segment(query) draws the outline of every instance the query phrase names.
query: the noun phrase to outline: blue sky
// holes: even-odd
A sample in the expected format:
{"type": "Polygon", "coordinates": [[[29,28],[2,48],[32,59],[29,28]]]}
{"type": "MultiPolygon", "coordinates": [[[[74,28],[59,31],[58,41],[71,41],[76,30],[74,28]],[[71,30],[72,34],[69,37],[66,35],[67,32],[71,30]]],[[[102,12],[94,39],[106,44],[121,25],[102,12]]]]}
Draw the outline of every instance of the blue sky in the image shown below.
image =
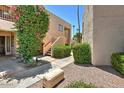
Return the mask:
{"type": "MultiPolygon", "coordinates": [[[[75,28],[74,33],[76,33],[77,25],[78,27],[77,20],[77,5],[46,5],[45,8],[53,13],[58,16],[70,23],[72,26],[75,25],[75,28]]],[[[81,5],[80,5],[80,20],[81,32],[82,30],[82,19],[84,12],[85,6],[81,5]]]]}

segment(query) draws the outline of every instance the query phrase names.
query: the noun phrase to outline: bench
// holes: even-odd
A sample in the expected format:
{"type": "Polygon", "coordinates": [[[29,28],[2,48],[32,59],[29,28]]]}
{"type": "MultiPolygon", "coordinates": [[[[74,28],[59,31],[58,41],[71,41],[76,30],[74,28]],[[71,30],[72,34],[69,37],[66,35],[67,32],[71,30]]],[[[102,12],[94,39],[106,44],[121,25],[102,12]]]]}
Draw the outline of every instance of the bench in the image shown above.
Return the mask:
{"type": "Polygon", "coordinates": [[[43,78],[43,87],[46,88],[50,88],[54,87],[63,80],[64,80],[64,71],[61,69],[58,68],[54,70],[49,72],[50,73],[45,74],[45,76],[43,78]]]}

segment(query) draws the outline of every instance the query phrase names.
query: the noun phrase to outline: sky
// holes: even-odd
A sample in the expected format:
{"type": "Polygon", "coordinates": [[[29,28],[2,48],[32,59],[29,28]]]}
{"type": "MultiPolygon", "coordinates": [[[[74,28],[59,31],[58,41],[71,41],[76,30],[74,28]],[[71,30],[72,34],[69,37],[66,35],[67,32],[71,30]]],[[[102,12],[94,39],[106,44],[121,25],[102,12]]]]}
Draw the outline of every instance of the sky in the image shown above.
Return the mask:
{"type": "MultiPolygon", "coordinates": [[[[56,15],[68,22],[72,25],[72,28],[74,24],[75,25],[74,34],[77,32],[78,23],[77,16],[77,5],[46,5],[45,8],[56,15]]],[[[81,33],[82,31],[82,20],[85,8],[85,6],[81,5],[79,6],[80,12],[79,10],[80,14],[80,21],[81,33]]],[[[72,29],[72,36],[73,34],[73,27],[72,29]]]]}

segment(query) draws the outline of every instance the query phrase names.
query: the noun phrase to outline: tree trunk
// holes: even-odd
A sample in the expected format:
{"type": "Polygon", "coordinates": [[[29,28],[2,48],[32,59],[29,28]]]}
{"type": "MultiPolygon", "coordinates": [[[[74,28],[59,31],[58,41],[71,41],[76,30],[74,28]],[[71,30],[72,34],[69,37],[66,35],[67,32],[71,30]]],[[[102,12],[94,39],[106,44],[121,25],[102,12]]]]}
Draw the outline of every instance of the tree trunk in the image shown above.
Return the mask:
{"type": "Polygon", "coordinates": [[[80,33],[80,19],[79,15],[80,17],[79,12],[79,4],[77,7],[77,12],[78,24],[78,32],[79,30],[78,34],[79,33],[78,37],[79,41],[79,44],[81,42],[80,33]]]}

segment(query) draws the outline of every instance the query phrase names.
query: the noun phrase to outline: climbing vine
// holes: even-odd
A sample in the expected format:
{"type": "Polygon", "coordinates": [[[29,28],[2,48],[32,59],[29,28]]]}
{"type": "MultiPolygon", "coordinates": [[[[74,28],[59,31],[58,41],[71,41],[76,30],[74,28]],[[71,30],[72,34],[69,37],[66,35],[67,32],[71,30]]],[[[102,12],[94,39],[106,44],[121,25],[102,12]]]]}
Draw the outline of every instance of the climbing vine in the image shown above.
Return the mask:
{"type": "Polygon", "coordinates": [[[18,50],[19,53],[23,59],[23,63],[24,62],[28,64],[32,64],[33,63],[32,58],[34,56],[38,55],[41,50],[41,46],[43,42],[43,38],[44,38],[46,33],[48,30],[49,21],[49,17],[45,10],[40,9],[40,7],[39,6],[27,5],[29,6],[24,5],[26,6],[17,6],[16,11],[19,12],[18,15],[16,15],[17,20],[16,20],[15,24],[17,31],[18,29],[17,34],[19,47],[18,50]]]}

